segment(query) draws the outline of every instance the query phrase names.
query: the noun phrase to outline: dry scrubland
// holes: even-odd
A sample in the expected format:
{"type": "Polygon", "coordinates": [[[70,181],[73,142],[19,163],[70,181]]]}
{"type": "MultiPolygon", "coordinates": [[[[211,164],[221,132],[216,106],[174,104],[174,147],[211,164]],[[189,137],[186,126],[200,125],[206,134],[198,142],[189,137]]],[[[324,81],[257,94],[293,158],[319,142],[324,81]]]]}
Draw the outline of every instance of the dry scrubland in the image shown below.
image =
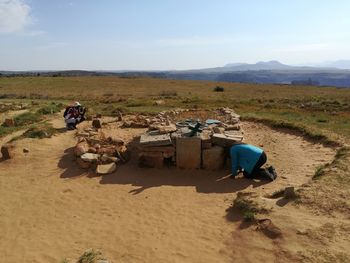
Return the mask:
{"type": "MultiPolygon", "coordinates": [[[[48,77],[16,78],[0,78],[0,104],[11,102],[28,105],[25,110],[19,110],[15,127],[0,127],[0,140],[17,132],[29,128],[29,132],[16,139],[20,145],[29,145],[30,151],[28,157],[23,156],[16,160],[0,162],[0,196],[0,219],[5,238],[0,236],[1,253],[7,258],[31,262],[55,262],[64,256],[77,258],[83,249],[91,247],[103,249],[114,262],[170,261],[179,262],[244,262],[253,261],[298,262],[349,262],[350,228],[350,149],[350,89],[303,87],[171,80],[146,78],[88,77],[48,77]],[[161,170],[139,170],[130,164],[117,171],[117,174],[97,179],[71,167],[69,152],[62,153],[76,142],[72,133],[62,133],[60,116],[55,115],[64,105],[73,100],[79,100],[89,107],[89,114],[100,113],[113,116],[117,111],[153,113],[175,107],[209,109],[225,106],[233,107],[246,121],[243,126],[248,141],[264,147],[279,170],[280,178],[271,184],[249,183],[243,179],[234,183],[229,180],[218,180],[223,174],[161,170]],[[264,237],[249,223],[242,221],[242,216],[250,218],[260,214],[266,216],[282,230],[283,238],[271,239],[271,232],[264,237]],[[297,196],[289,200],[283,199],[283,188],[289,183],[298,185],[297,196]],[[246,188],[260,196],[252,200],[236,193],[246,188]],[[267,214],[256,200],[261,199],[274,209],[267,214]],[[224,87],[224,92],[214,92],[216,86],[224,87]],[[17,248],[17,255],[10,252],[17,248]],[[261,121],[268,126],[253,122],[261,121]],[[243,215],[237,217],[238,209],[243,215]],[[44,138],[39,145],[38,138],[44,138]]],[[[14,109],[1,108],[6,115],[14,109]]]]}

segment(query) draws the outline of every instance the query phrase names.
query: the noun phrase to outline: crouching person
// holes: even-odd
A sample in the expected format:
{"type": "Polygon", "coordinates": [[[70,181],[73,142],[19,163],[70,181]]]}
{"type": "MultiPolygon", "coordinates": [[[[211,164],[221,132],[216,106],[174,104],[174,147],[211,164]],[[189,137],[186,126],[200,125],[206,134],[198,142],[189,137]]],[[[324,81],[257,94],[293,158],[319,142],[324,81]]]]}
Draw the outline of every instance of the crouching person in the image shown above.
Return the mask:
{"type": "Polygon", "coordinates": [[[63,116],[64,117],[67,129],[70,130],[76,129],[76,125],[85,120],[85,114],[86,110],[84,107],[83,108],[79,102],[75,102],[73,105],[69,106],[66,108],[64,113],[63,116]]]}
{"type": "Polygon", "coordinates": [[[230,150],[230,154],[232,166],[232,173],[231,178],[233,179],[237,175],[238,171],[243,171],[244,177],[251,179],[255,178],[259,178],[263,177],[271,181],[275,180],[277,176],[275,169],[271,166],[267,168],[261,168],[266,163],[267,159],[265,152],[261,149],[252,145],[241,143],[243,144],[237,144],[232,146],[230,150]]]}

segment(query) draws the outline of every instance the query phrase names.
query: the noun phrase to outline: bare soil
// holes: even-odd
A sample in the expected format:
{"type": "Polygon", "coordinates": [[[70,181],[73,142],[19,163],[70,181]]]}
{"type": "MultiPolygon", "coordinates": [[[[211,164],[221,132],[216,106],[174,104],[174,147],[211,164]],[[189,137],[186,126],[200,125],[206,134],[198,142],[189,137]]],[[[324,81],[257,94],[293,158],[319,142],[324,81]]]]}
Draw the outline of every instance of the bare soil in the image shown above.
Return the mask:
{"type": "MultiPolygon", "coordinates": [[[[63,131],[49,139],[23,139],[16,142],[16,158],[0,162],[0,252],[2,262],[58,262],[64,258],[75,258],[88,248],[101,249],[106,257],[116,262],[295,262],[302,259],[317,262],[319,258],[318,250],[326,254],[323,258],[340,259],[350,241],[335,230],[338,226],[349,227],[346,221],[340,219],[317,217],[305,210],[283,200],[263,198],[268,194],[290,185],[299,186],[310,180],[317,166],[329,162],[334,158],[335,150],[308,141],[295,135],[271,129],[264,125],[247,122],[242,122],[246,142],[263,147],[268,156],[268,163],[275,165],[279,178],[273,182],[245,179],[240,177],[234,180],[228,179],[229,169],[214,172],[201,170],[189,171],[168,167],[161,169],[146,169],[137,167],[137,156],[133,156],[130,162],[119,167],[114,174],[98,177],[91,172],[78,168],[71,153],[76,142],[74,131],[63,131]],[[283,238],[272,239],[251,225],[242,222],[238,214],[230,215],[226,210],[232,203],[238,191],[255,191],[271,206],[272,212],[268,216],[283,233],[283,238]],[[23,153],[23,148],[29,149],[29,153],[23,153]]],[[[108,131],[127,141],[131,141],[145,129],[118,129],[108,131]]],[[[58,118],[52,122],[56,128],[63,128],[63,120],[58,118]]]]}

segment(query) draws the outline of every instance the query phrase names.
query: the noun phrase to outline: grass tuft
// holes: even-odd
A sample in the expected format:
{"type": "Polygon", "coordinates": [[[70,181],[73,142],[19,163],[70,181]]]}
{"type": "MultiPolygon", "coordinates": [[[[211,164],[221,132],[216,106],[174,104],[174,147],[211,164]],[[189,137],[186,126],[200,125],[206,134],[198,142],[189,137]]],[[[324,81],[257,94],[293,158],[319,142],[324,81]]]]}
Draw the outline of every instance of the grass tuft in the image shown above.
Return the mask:
{"type": "Polygon", "coordinates": [[[85,251],[79,258],[77,262],[78,263],[95,263],[99,260],[104,260],[104,259],[101,252],[97,250],[92,249],[88,249],[90,250],[85,251]]]}
{"type": "Polygon", "coordinates": [[[56,132],[57,134],[57,130],[53,128],[50,124],[45,123],[45,124],[40,125],[38,126],[34,126],[28,129],[21,137],[24,138],[37,138],[39,139],[48,138],[52,137],[56,132]]]}
{"type": "Polygon", "coordinates": [[[254,221],[257,214],[260,213],[265,213],[268,211],[267,210],[259,206],[257,202],[253,200],[253,199],[257,197],[254,193],[249,193],[239,192],[236,199],[235,199],[232,207],[237,209],[242,213],[244,221],[254,221]]]}

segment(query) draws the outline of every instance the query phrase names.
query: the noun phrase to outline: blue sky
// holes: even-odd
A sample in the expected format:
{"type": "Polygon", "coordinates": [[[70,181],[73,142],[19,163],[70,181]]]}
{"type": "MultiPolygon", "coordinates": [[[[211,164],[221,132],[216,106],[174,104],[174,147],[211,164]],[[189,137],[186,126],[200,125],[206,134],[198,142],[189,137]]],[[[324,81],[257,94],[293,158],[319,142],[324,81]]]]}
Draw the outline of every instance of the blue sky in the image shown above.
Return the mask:
{"type": "Polygon", "coordinates": [[[343,59],[350,59],[350,0],[344,0],[210,0],[123,0],[0,0],[0,70],[50,70],[73,69],[102,70],[120,70],[124,69],[143,70],[184,69],[214,67],[236,62],[245,62],[254,63],[258,61],[277,60],[287,64],[298,64],[343,59]]]}

